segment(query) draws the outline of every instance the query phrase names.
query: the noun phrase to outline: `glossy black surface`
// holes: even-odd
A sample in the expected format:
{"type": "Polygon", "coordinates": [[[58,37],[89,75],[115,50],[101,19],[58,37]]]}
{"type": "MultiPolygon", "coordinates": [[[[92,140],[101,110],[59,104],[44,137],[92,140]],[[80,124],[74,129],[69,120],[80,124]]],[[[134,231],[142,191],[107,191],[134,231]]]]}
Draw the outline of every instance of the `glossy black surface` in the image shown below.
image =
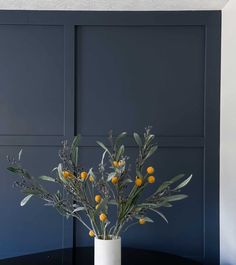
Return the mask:
{"type": "MultiPolygon", "coordinates": [[[[65,265],[93,265],[93,247],[85,247],[83,248],[77,248],[75,252],[71,249],[58,250],[36,254],[18,257],[9,259],[1,260],[0,263],[2,265],[65,265]]],[[[202,264],[184,258],[169,254],[160,252],[138,249],[126,248],[122,248],[122,265],[139,265],[150,264],[164,265],[168,264],[177,265],[195,265],[202,264]]]]}

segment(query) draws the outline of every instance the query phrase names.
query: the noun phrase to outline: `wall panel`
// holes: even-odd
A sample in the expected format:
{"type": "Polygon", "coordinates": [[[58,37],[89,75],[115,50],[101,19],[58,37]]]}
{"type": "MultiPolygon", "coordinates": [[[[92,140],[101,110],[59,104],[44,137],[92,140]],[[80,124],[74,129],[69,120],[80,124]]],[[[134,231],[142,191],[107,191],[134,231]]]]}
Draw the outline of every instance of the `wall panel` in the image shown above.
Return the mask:
{"type": "MultiPolygon", "coordinates": [[[[0,153],[2,162],[7,153],[17,152],[20,147],[24,147],[26,165],[31,167],[36,176],[54,166],[56,151],[62,139],[66,138],[70,140],[78,132],[82,133],[81,159],[87,168],[97,160],[100,154],[95,142],[97,138],[105,140],[108,130],[113,129],[115,134],[126,129],[130,135],[134,130],[139,132],[150,123],[157,135],[160,148],[153,161],[156,166],[158,181],[164,180],[169,176],[179,172],[194,173],[194,179],[187,189],[190,199],[177,204],[173,211],[166,212],[170,222],[169,226],[158,220],[154,225],[146,226],[140,232],[135,228],[127,233],[123,240],[125,246],[156,249],[181,255],[204,261],[205,264],[217,264],[219,259],[219,212],[218,208],[219,126],[219,100],[220,38],[221,16],[220,12],[60,12],[0,11],[0,153]],[[139,241],[135,240],[138,232],[143,239],[139,241]]],[[[20,196],[16,191],[12,191],[11,182],[3,162],[1,166],[1,189],[1,199],[9,203],[0,205],[2,211],[7,213],[0,223],[0,228],[10,219],[8,227],[0,232],[5,242],[10,233],[13,244],[8,241],[1,249],[0,258],[66,246],[87,245],[92,244],[81,226],[74,221],[73,225],[66,222],[48,209],[37,207],[39,203],[35,201],[24,209],[17,207],[20,196]],[[13,228],[16,216],[20,216],[19,221],[20,225],[13,228]]],[[[127,140],[128,149],[132,157],[135,151],[133,139],[129,136],[127,140]]]]}

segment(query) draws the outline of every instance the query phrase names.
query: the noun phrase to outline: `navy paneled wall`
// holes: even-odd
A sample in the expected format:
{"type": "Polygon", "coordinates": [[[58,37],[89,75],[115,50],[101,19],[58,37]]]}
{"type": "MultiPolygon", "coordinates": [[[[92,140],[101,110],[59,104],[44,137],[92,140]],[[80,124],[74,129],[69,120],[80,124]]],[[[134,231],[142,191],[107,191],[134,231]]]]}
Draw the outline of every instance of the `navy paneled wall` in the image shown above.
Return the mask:
{"type": "MultiPolygon", "coordinates": [[[[219,132],[219,100],[220,38],[221,16],[220,12],[56,12],[2,11],[0,16],[0,152],[1,158],[0,179],[0,208],[2,215],[0,222],[0,258],[64,247],[72,246],[74,232],[77,246],[92,245],[92,240],[88,238],[87,233],[79,224],[64,220],[51,209],[38,206],[43,204],[33,199],[25,208],[19,208],[19,202],[22,196],[12,188],[13,179],[6,171],[5,154],[16,154],[23,146],[25,163],[36,176],[50,171],[57,161],[57,150],[63,138],[71,139],[79,131],[83,137],[80,158],[86,167],[91,167],[100,159],[101,151],[95,144],[96,139],[104,140],[109,130],[114,128],[114,133],[126,130],[131,134],[134,130],[140,132],[149,124],[153,125],[153,130],[159,137],[159,151],[151,162],[156,168],[158,182],[177,173],[193,173],[193,180],[186,190],[190,198],[165,211],[169,221],[169,226],[156,216],[156,223],[131,229],[123,238],[123,245],[128,246],[161,250],[203,261],[207,264],[217,264],[219,257],[219,204],[218,200],[219,132]]],[[[137,151],[132,140],[128,139],[127,151],[133,160],[137,151]]]]}

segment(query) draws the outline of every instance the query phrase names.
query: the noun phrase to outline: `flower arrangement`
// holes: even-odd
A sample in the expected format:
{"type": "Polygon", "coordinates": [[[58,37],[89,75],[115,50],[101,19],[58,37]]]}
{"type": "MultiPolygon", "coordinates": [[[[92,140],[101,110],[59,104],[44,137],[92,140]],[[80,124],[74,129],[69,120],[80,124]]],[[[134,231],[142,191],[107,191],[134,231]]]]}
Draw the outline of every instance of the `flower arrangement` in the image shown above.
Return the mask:
{"type": "Polygon", "coordinates": [[[40,176],[39,179],[57,184],[60,188],[54,193],[49,191],[42,185],[42,181],[38,180],[22,167],[21,162],[22,149],[19,153],[17,160],[8,157],[10,164],[8,170],[20,176],[20,180],[15,182],[15,186],[19,187],[26,196],[21,202],[22,207],[34,196],[39,198],[46,202],[46,206],[54,207],[61,215],[68,217],[74,217],[88,229],[88,236],[106,240],[119,238],[122,232],[126,231],[135,224],[143,225],[153,221],[148,215],[151,210],[156,213],[167,222],[167,218],[161,213],[160,208],[165,207],[171,207],[173,202],[187,198],[187,195],[180,193],[182,188],[188,184],[192,176],[184,178],[185,174],[180,174],[161,184],[156,183],[155,170],[153,166],[146,166],[148,159],[157,151],[157,144],[153,142],[155,137],[151,132],[151,128],[147,127],[142,137],[136,133],[132,134],[138,147],[138,153],[135,168],[135,176],[132,176],[129,158],[125,153],[125,147],[122,143],[128,133],[124,132],[114,138],[110,132],[109,139],[110,142],[109,147],[98,141],[97,143],[103,150],[101,161],[97,169],[91,168],[87,170],[82,167],[79,162],[78,156],[80,137],[79,135],[75,137],[71,145],[66,141],[63,142],[59,155],[61,162],[52,172],[50,176],[40,176]],[[156,184],[155,192],[146,198],[142,198],[144,190],[156,184]],[[116,211],[115,221],[113,224],[109,215],[111,207],[115,207],[116,211]]]}

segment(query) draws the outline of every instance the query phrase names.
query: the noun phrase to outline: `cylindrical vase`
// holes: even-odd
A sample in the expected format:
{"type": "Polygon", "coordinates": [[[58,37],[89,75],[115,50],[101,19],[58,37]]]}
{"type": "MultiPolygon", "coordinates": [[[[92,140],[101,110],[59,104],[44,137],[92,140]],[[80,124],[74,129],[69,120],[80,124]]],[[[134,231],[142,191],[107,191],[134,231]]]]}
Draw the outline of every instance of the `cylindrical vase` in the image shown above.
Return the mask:
{"type": "Polygon", "coordinates": [[[106,240],[95,238],[94,241],[94,265],[121,265],[121,238],[106,240]]]}

